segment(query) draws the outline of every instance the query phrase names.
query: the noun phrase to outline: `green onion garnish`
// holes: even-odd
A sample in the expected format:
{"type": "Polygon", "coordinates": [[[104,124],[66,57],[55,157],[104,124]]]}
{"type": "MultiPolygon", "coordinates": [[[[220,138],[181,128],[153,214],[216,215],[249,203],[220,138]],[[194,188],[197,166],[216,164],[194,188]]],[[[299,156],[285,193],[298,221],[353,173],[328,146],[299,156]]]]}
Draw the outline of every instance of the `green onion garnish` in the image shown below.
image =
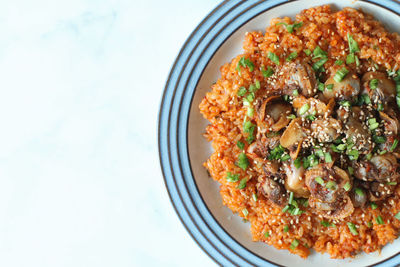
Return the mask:
{"type": "Polygon", "coordinates": [[[376,222],[379,226],[380,225],[384,224],[384,222],[381,216],[379,215],[380,216],[376,217],[376,222]]]}
{"type": "Polygon", "coordinates": [[[290,115],[288,115],[287,118],[290,119],[295,119],[296,117],[296,115],[292,114],[290,115]]]}
{"type": "Polygon", "coordinates": [[[353,36],[348,33],[347,35],[349,47],[350,54],[351,53],[359,52],[360,51],[358,45],[358,44],[353,38],[353,36]]]}
{"type": "Polygon", "coordinates": [[[297,89],[293,91],[293,96],[298,96],[299,94],[298,90],[297,89]]]}
{"type": "Polygon", "coordinates": [[[296,58],[298,55],[296,51],[294,52],[293,52],[290,54],[289,55],[286,59],[287,62],[289,62],[296,58]]]}
{"type": "Polygon", "coordinates": [[[299,244],[299,241],[296,239],[294,239],[291,244],[290,249],[294,250],[299,244]]]}
{"type": "Polygon", "coordinates": [[[245,178],[243,178],[240,182],[238,186],[236,187],[239,189],[244,189],[246,187],[247,179],[245,178]]]}
{"type": "Polygon", "coordinates": [[[270,235],[270,234],[268,231],[264,233],[264,235],[267,239],[270,235]]]}
{"type": "Polygon", "coordinates": [[[326,221],[321,221],[321,225],[325,227],[329,227],[330,225],[330,223],[326,221]]]}
{"type": "Polygon", "coordinates": [[[312,53],[310,49],[306,49],[305,48],[304,53],[308,56],[312,53]]]}
{"type": "Polygon", "coordinates": [[[332,157],[330,153],[328,152],[326,152],[324,156],[326,164],[327,163],[333,162],[332,161],[332,157]]]}
{"type": "Polygon", "coordinates": [[[328,84],[327,86],[326,84],[326,89],[330,91],[331,90],[333,89],[334,85],[332,84],[328,84]]]}
{"type": "Polygon", "coordinates": [[[336,184],[337,186],[336,182],[332,181],[328,181],[325,186],[326,188],[332,190],[336,189],[336,184]]]}
{"type": "Polygon", "coordinates": [[[355,188],[355,193],[359,196],[361,197],[365,195],[364,191],[360,188],[355,188]]]}
{"type": "Polygon", "coordinates": [[[294,30],[300,28],[303,24],[303,22],[300,22],[292,24],[288,24],[284,22],[280,22],[280,23],[275,24],[278,25],[284,25],[286,29],[289,33],[293,33],[294,30]]]}
{"type": "Polygon", "coordinates": [[[240,87],[237,93],[238,96],[243,96],[247,93],[247,89],[246,88],[242,86],[243,87],[240,87]]]}
{"type": "Polygon", "coordinates": [[[255,85],[251,84],[249,87],[249,92],[254,93],[256,90],[257,92],[257,87],[255,85]]]}
{"type": "Polygon", "coordinates": [[[300,159],[299,157],[294,160],[294,165],[296,168],[300,168],[301,166],[301,157],[300,159]]]}
{"type": "Polygon", "coordinates": [[[346,182],[346,184],[342,187],[347,191],[349,191],[351,189],[351,185],[350,182],[346,182]]]}
{"type": "Polygon", "coordinates": [[[338,103],[342,106],[346,107],[350,107],[351,105],[350,101],[346,100],[342,100],[344,101],[341,101],[338,103]]]}
{"type": "Polygon", "coordinates": [[[274,53],[273,52],[269,52],[268,54],[268,58],[277,65],[278,65],[280,64],[279,57],[274,53]]]}
{"type": "Polygon", "coordinates": [[[283,230],[285,233],[289,231],[289,226],[287,225],[285,225],[283,230]]]}
{"type": "Polygon", "coordinates": [[[254,193],[253,192],[252,197],[255,202],[258,200],[258,197],[256,193],[254,193]]]}
{"type": "Polygon", "coordinates": [[[372,202],[370,203],[371,209],[375,210],[378,206],[375,202],[372,202]]]}
{"type": "Polygon", "coordinates": [[[239,179],[239,175],[237,174],[232,174],[231,172],[227,172],[226,180],[229,182],[237,182],[239,179]]]}
{"type": "Polygon", "coordinates": [[[243,142],[239,141],[237,143],[237,147],[241,149],[244,149],[245,145],[243,142]]]}
{"type": "Polygon", "coordinates": [[[339,66],[343,64],[344,63],[343,60],[336,60],[334,64],[339,66]]]}
{"type": "Polygon", "coordinates": [[[246,217],[247,217],[249,213],[247,209],[245,207],[242,211],[243,215],[246,217]]]}
{"type": "Polygon", "coordinates": [[[314,71],[319,71],[328,60],[327,58],[323,58],[318,61],[314,63],[312,67],[314,71]]]}
{"type": "Polygon", "coordinates": [[[400,212],[398,212],[394,217],[399,220],[400,220],[400,212]]]}
{"type": "Polygon", "coordinates": [[[309,109],[310,107],[308,103],[304,104],[299,110],[299,114],[302,115],[306,113],[309,109]]]}
{"type": "Polygon", "coordinates": [[[249,107],[247,110],[247,116],[251,118],[253,117],[254,113],[254,108],[249,107]]]}
{"type": "Polygon", "coordinates": [[[350,231],[353,235],[358,235],[358,232],[355,225],[353,223],[349,222],[347,224],[350,231]]]}
{"type": "Polygon", "coordinates": [[[290,159],[290,155],[286,154],[284,155],[282,155],[281,160],[282,161],[286,161],[290,159]]]}
{"type": "Polygon", "coordinates": [[[292,204],[294,196],[294,193],[292,192],[290,192],[289,199],[288,203],[291,204],[292,204]]]}
{"type": "Polygon", "coordinates": [[[354,168],[350,167],[348,167],[348,171],[350,175],[353,175],[354,173],[354,168]]]}
{"type": "Polygon", "coordinates": [[[323,50],[318,46],[314,49],[313,53],[314,55],[313,59],[318,58],[326,58],[327,56],[327,52],[323,50]]]}
{"type": "Polygon", "coordinates": [[[397,182],[387,182],[387,185],[397,185],[397,182]]]}
{"type": "Polygon", "coordinates": [[[377,88],[379,81],[378,79],[372,79],[371,81],[370,79],[369,85],[370,89],[374,90],[375,89],[377,88]]]}
{"type": "Polygon", "coordinates": [[[259,80],[256,80],[255,83],[256,88],[259,89],[261,88],[261,85],[259,80]]]}
{"type": "Polygon", "coordinates": [[[270,77],[274,74],[274,70],[269,66],[268,66],[267,70],[263,69],[261,71],[264,77],[266,78],[270,77]]]}
{"type": "Polygon", "coordinates": [[[336,82],[340,83],[349,72],[350,71],[346,68],[344,67],[342,68],[336,72],[336,73],[333,78],[336,82]]]}
{"type": "Polygon", "coordinates": [[[324,185],[324,179],[323,181],[322,177],[319,176],[315,178],[315,180],[318,184],[323,185],[324,185]]]}
{"type": "Polygon", "coordinates": [[[351,64],[355,62],[355,57],[354,53],[350,53],[352,54],[347,55],[346,60],[346,64],[351,64]]]}
{"type": "Polygon", "coordinates": [[[243,152],[239,154],[238,161],[236,163],[237,166],[244,170],[246,170],[247,169],[249,165],[249,161],[245,153],[243,152]]]}
{"type": "Polygon", "coordinates": [[[395,139],[390,149],[391,152],[393,152],[396,148],[399,142],[399,140],[397,139],[395,139]]]}

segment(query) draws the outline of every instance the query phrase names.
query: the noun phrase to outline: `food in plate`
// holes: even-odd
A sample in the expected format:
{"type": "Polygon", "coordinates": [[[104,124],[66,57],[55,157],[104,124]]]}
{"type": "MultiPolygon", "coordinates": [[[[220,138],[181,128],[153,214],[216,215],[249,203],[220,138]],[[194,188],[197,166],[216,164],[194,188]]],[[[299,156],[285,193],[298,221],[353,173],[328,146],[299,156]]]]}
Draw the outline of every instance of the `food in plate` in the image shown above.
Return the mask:
{"type": "Polygon", "coordinates": [[[245,36],[243,53],[221,67],[221,77],[212,87],[200,104],[200,111],[209,122],[205,135],[212,144],[214,152],[204,165],[212,177],[220,183],[220,192],[224,205],[251,223],[251,230],[254,241],[262,241],[279,249],[285,249],[306,258],[312,248],[321,253],[329,253],[333,259],[351,257],[362,251],[368,253],[379,250],[388,243],[396,239],[400,228],[400,167],[399,163],[400,155],[400,36],[396,33],[390,33],[370,15],[351,8],[333,12],[329,4],[304,10],[293,19],[288,17],[273,19],[265,32],[248,32],[245,36]]]}

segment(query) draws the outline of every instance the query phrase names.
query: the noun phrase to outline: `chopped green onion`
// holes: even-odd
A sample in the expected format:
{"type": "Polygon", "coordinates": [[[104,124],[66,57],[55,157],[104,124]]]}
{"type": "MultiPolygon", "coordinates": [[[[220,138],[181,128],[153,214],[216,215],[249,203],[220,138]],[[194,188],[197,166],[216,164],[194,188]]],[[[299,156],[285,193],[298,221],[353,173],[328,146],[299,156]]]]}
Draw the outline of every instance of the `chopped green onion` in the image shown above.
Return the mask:
{"type": "Polygon", "coordinates": [[[285,225],[283,230],[286,234],[289,230],[289,226],[287,225],[285,225]]]}
{"type": "Polygon", "coordinates": [[[293,91],[293,96],[298,96],[299,94],[298,90],[297,89],[293,91]]]}
{"type": "Polygon", "coordinates": [[[246,98],[250,103],[254,101],[255,97],[254,93],[249,93],[251,94],[248,94],[246,98]]]}
{"type": "Polygon", "coordinates": [[[374,142],[378,144],[382,144],[386,142],[386,137],[382,136],[379,136],[373,135],[372,138],[374,142]]]}
{"type": "Polygon", "coordinates": [[[355,62],[355,57],[354,53],[350,53],[352,54],[347,55],[346,60],[346,64],[351,64],[355,62]]]}
{"type": "Polygon", "coordinates": [[[264,233],[264,235],[267,239],[270,235],[270,234],[268,231],[264,233]]]}
{"type": "Polygon", "coordinates": [[[255,83],[256,88],[259,89],[261,88],[261,85],[259,80],[256,80],[255,83]]]}
{"type": "Polygon", "coordinates": [[[279,57],[274,53],[273,52],[269,52],[268,54],[268,58],[277,65],[278,65],[280,64],[279,57]]]}
{"type": "Polygon", "coordinates": [[[241,67],[248,67],[250,72],[252,72],[254,69],[254,63],[249,59],[245,59],[247,58],[243,57],[238,61],[236,69],[238,72],[240,76],[241,74],[241,67]]]}
{"type": "Polygon", "coordinates": [[[361,197],[365,195],[364,191],[360,188],[355,188],[355,193],[359,196],[361,197]]]}
{"type": "Polygon", "coordinates": [[[375,202],[372,202],[370,203],[371,209],[375,210],[378,206],[375,202]]]}
{"type": "Polygon", "coordinates": [[[373,225],[371,221],[370,220],[367,224],[367,225],[370,229],[373,225]]]}
{"type": "Polygon", "coordinates": [[[246,217],[247,217],[249,212],[248,211],[245,207],[242,211],[243,215],[246,217]]]}
{"type": "Polygon", "coordinates": [[[257,92],[257,87],[255,85],[251,84],[249,87],[249,92],[254,93],[256,90],[257,92]]]}
{"type": "Polygon", "coordinates": [[[354,168],[350,167],[348,167],[348,171],[350,175],[353,175],[354,173],[354,168]]]}
{"type": "Polygon", "coordinates": [[[236,164],[239,167],[244,170],[246,170],[247,169],[249,165],[249,161],[245,153],[243,152],[240,154],[239,155],[238,160],[236,164]]]}
{"type": "Polygon", "coordinates": [[[284,22],[280,22],[280,23],[275,24],[278,25],[284,25],[286,29],[289,33],[293,33],[294,30],[300,28],[303,24],[303,22],[296,23],[292,24],[288,24],[284,22]]]}
{"type": "Polygon", "coordinates": [[[355,225],[353,223],[349,222],[347,224],[350,231],[353,235],[358,235],[358,232],[355,225]]]}
{"type": "Polygon", "coordinates": [[[326,58],[327,56],[327,52],[323,50],[318,46],[314,49],[313,53],[314,55],[313,59],[318,58],[326,58]]]}
{"type": "Polygon", "coordinates": [[[347,144],[339,144],[337,147],[337,149],[341,151],[345,150],[347,146],[345,145],[347,144]]]}
{"type": "Polygon", "coordinates": [[[299,244],[299,241],[296,239],[294,239],[291,244],[290,249],[294,250],[299,244]]]}
{"type": "Polygon", "coordinates": [[[370,89],[375,90],[377,88],[379,81],[378,79],[372,79],[371,81],[370,79],[369,85],[370,89]]]}
{"type": "Polygon", "coordinates": [[[266,78],[270,77],[274,74],[274,70],[269,66],[268,66],[267,70],[263,69],[261,70],[264,77],[266,78]]]}
{"type": "Polygon", "coordinates": [[[326,84],[326,89],[330,91],[331,90],[333,89],[334,85],[332,84],[328,84],[327,86],[326,84]]]}
{"type": "Polygon", "coordinates": [[[258,197],[256,193],[254,193],[253,192],[252,197],[255,202],[258,200],[258,197]]]}
{"type": "Polygon", "coordinates": [[[287,62],[289,62],[296,58],[298,55],[296,51],[294,52],[293,52],[290,54],[289,55],[286,59],[287,62]]]}
{"type": "Polygon", "coordinates": [[[238,96],[243,96],[247,93],[247,89],[246,88],[242,86],[243,87],[240,87],[237,93],[238,96]]]}
{"type": "Polygon", "coordinates": [[[322,177],[319,176],[315,178],[315,180],[318,184],[323,185],[324,185],[324,179],[323,181],[322,177]]]}
{"type": "Polygon", "coordinates": [[[239,141],[237,143],[237,147],[241,149],[244,149],[245,145],[243,142],[239,141]]]}
{"type": "Polygon", "coordinates": [[[332,190],[336,189],[337,184],[335,183],[337,182],[332,181],[328,181],[325,186],[326,188],[332,190]]]}
{"type": "Polygon", "coordinates": [[[333,78],[337,83],[341,82],[344,78],[349,72],[350,71],[346,68],[344,67],[342,68],[336,72],[336,73],[333,78]]]}
{"type": "Polygon", "coordinates": [[[381,216],[379,215],[380,216],[376,217],[376,219],[375,219],[377,224],[380,225],[384,224],[384,222],[381,216]]]}
{"type": "Polygon", "coordinates": [[[246,187],[247,179],[245,178],[243,178],[240,182],[238,186],[236,187],[239,189],[244,189],[246,187]]]}
{"type": "Polygon", "coordinates": [[[305,114],[309,109],[310,107],[308,103],[305,104],[300,108],[299,113],[301,115],[305,114]]]}
{"type": "Polygon", "coordinates": [[[363,94],[362,96],[365,104],[367,104],[367,105],[371,103],[371,101],[368,95],[369,94],[363,94]]]}
{"type": "Polygon", "coordinates": [[[301,157],[300,159],[299,157],[294,160],[294,165],[296,168],[300,168],[301,166],[301,157]]]}
{"type": "Polygon", "coordinates": [[[286,117],[289,119],[294,119],[297,117],[293,114],[289,115],[286,117]]]}
{"type": "Polygon", "coordinates": [[[352,160],[357,160],[359,156],[359,151],[355,149],[353,149],[349,152],[348,153],[349,159],[352,160]]]}
{"type": "Polygon", "coordinates": [[[323,92],[325,89],[325,87],[323,83],[319,83],[318,86],[318,90],[323,92]]]}
{"type": "Polygon", "coordinates": [[[387,151],[385,150],[382,151],[381,152],[380,150],[379,155],[383,155],[387,153],[387,151]]]}
{"type": "Polygon", "coordinates": [[[330,223],[326,221],[321,221],[321,225],[325,227],[329,227],[330,225],[330,223]]]}
{"type": "Polygon", "coordinates": [[[388,182],[387,185],[397,185],[397,182],[388,182]]]}
{"type": "Polygon", "coordinates": [[[370,130],[374,130],[379,127],[379,123],[377,122],[375,118],[370,118],[372,119],[368,119],[369,128],[370,130]]]}
{"type": "Polygon", "coordinates": [[[353,38],[353,36],[348,33],[347,35],[349,47],[350,54],[351,53],[359,52],[360,51],[358,45],[358,44],[353,38]]]}
{"type": "Polygon", "coordinates": [[[251,118],[253,117],[254,113],[254,108],[249,107],[247,110],[247,116],[251,118]]]}
{"type": "Polygon", "coordinates": [[[351,105],[350,101],[346,100],[342,100],[344,101],[341,101],[338,103],[342,106],[346,107],[350,107],[351,105]]]}
{"type": "Polygon", "coordinates": [[[369,160],[372,158],[372,153],[368,153],[366,156],[366,159],[369,160]]]}
{"type": "Polygon", "coordinates": [[[281,157],[281,161],[286,161],[290,159],[290,155],[286,154],[281,157]]]}
{"type": "Polygon", "coordinates": [[[396,148],[399,142],[399,140],[397,139],[395,139],[390,149],[391,152],[393,152],[396,148]]]}
{"type": "Polygon", "coordinates": [[[290,207],[291,206],[287,205],[282,209],[282,213],[286,212],[290,207]]]}
{"type": "Polygon", "coordinates": [[[314,63],[312,67],[314,71],[319,71],[328,60],[327,58],[323,58],[318,61],[314,63]]]}
{"type": "Polygon", "coordinates": [[[400,220],[400,212],[398,212],[394,217],[399,220],[400,220]]]}
{"type": "Polygon", "coordinates": [[[351,189],[351,185],[350,182],[346,182],[346,184],[342,187],[346,190],[344,191],[349,191],[351,189]]]}
{"type": "Polygon", "coordinates": [[[308,56],[312,53],[310,49],[306,49],[305,48],[304,53],[308,56]]]}
{"type": "Polygon", "coordinates": [[[332,161],[332,157],[330,153],[328,152],[326,152],[324,156],[326,164],[327,163],[333,162],[332,161]]]}
{"type": "Polygon", "coordinates": [[[232,174],[231,172],[227,172],[226,180],[229,182],[237,182],[239,179],[239,175],[237,174],[232,174]]]}
{"type": "Polygon", "coordinates": [[[324,157],[324,151],[323,153],[322,149],[317,149],[316,151],[315,149],[315,154],[319,157],[321,158],[324,157]]]}
{"type": "Polygon", "coordinates": [[[288,203],[291,204],[292,204],[294,196],[294,193],[292,192],[290,192],[289,199],[288,203]]]}
{"type": "Polygon", "coordinates": [[[343,60],[336,60],[334,64],[339,66],[343,64],[344,63],[343,60]]]}

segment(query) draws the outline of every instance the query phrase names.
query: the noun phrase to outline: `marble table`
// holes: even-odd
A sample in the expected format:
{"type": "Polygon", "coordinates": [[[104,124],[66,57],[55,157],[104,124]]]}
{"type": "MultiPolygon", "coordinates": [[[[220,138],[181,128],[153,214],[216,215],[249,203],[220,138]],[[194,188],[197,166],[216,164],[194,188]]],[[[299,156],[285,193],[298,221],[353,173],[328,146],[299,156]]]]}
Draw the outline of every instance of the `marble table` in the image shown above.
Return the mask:
{"type": "Polygon", "coordinates": [[[0,91],[0,266],[52,266],[215,266],[214,262],[193,241],[178,219],[168,198],[159,166],[157,144],[157,114],[163,87],[171,65],[185,39],[195,27],[219,2],[212,0],[193,1],[177,0],[166,1],[110,0],[35,0],[3,0],[0,10],[0,91]]]}

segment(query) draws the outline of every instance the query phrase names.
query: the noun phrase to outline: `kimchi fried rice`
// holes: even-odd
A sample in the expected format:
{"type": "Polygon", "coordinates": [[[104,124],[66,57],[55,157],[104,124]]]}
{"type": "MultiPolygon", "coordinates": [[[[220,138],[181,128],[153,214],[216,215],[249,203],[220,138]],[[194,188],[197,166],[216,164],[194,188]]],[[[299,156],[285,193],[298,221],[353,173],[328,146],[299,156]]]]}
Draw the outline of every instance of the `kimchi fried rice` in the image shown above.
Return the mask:
{"type": "Polygon", "coordinates": [[[199,110],[210,123],[206,129],[205,137],[212,142],[213,153],[204,165],[214,179],[220,183],[220,192],[224,205],[251,223],[251,230],[254,241],[261,241],[280,249],[285,249],[304,258],[308,257],[312,248],[318,252],[330,254],[332,258],[350,258],[363,251],[367,253],[379,250],[388,243],[396,240],[400,227],[400,148],[398,144],[400,137],[400,38],[398,34],[389,32],[370,15],[349,7],[334,12],[329,5],[305,9],[293,19],[286,17],[273,19],[265,32],[247,32],[243,44],[244,53],[234,58],[220,68],[221,76],[201,102],[199,110]]]}

